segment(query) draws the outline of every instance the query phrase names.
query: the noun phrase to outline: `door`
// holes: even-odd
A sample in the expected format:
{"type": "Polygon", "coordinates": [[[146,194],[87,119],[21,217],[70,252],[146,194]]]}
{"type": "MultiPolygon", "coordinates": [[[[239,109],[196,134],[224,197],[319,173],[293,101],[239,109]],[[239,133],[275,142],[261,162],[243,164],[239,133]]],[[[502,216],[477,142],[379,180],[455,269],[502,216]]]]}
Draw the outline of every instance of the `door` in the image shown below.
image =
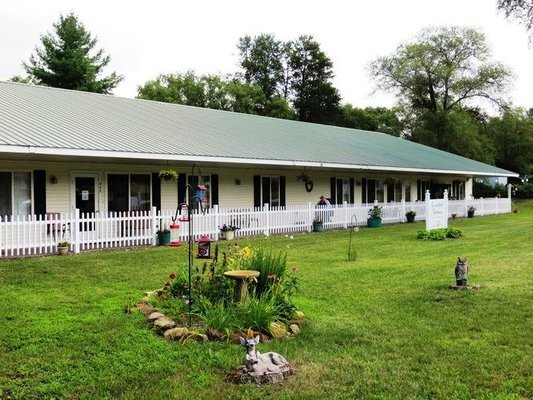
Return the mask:
{"type": "MultiPolygon", "coordinates": [[[[98,193],[97,189],[98,185],[98,174],[73,174],[73,194],[72,203],[76,209],[80,210],[80,216],[84,216],[84,214],[91,214],[98,211],[98,193]]],[[[93,230],[93,224],[83,223],[85,224],[80,224],[80,230],[84,231],[93,230]]]]}

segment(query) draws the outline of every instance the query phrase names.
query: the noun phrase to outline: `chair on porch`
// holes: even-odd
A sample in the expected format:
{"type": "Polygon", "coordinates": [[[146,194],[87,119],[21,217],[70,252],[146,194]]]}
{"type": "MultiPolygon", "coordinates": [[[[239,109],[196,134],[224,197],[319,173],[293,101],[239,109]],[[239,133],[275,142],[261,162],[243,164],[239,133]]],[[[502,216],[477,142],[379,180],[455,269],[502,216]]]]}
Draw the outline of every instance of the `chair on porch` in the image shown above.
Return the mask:
{"type": "Polygon", "coordinates": [[[61,235],[60,239],[64,239],[65,233],[70,230],[70,224],[61,223],[61,213],[55,212],[49,212],[45,214],[45,220],[47,221],[46,225],[47,229],[47,235],[52,234],[53,240],[57,242],[57,233],[61,231],[61,235]]]}

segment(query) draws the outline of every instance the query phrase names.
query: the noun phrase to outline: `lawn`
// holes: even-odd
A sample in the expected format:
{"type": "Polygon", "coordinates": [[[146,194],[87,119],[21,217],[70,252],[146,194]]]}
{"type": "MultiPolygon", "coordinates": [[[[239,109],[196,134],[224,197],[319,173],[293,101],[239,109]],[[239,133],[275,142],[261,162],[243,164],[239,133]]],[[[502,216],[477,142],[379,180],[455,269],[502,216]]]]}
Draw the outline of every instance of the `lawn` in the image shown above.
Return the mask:
{"type": "Polygon", "coordinates": [[[124,313],[125,306],[141,298],[144,291],[160,287],[169,273],[185,267],[187,254],[183,248],[156,248],[0,261],[0,399],[95,398],[152,399],[184,398],[205,399],[344,399],[353,398],[376,399],[517,399],[533,397],[533,248],[533,203],[521,203],[520,213],[452,221],[465,235],[460,239],[440,241],[415,240],[416,230],[424,227],[422,223],[387,226],[352,233],[357,260],[347,261],[349,230],[316,233],[243,240],[239,243],[286,250],[290,267],[297,267],[301,285],[293,301],[309,317],[300,334],[293,339],[259,345],[259,351],[278,351],[296,367],[299,373],[278,386],[235,385],[226,381],[227,374],[242,362],[244,348],[228,342],[168,342],[150,331],[143,315],[124,313]],[[457,256],[468,256],[470,267],[469,283],[482,286],[480,290],[454,291],[447,287],[454,282],[454,269],[457,256]]]}

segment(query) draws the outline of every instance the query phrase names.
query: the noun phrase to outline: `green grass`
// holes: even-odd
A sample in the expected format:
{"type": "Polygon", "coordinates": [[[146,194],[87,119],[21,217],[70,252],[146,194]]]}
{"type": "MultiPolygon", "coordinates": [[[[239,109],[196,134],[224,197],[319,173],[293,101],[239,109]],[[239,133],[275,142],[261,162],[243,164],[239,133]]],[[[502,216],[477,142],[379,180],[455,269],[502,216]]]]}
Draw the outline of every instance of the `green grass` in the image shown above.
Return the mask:
{"type": "Polygon", "coordinates": [[[347,262],[348,230],[294,235],[294,241],[281,236],[240,241],[287,252],[289,268],[297,267],[302,289],[293,299],[309,318],[300,335],[291,340],[258,345],[260,351],[280,351],[300,372],[279,386],[236,385],[225,381],[228,373],[242,362],[244,348],[224,342],[168,342],[151,332],[143,316],[123,313],[126,305],[142,297],[144,291],[162,286],[169,273],[185,266],[187,253],[181,248],[156,248],[8,261],[0,261],[0,399],[95,398],[152,399],[184,398],[207,399],[354,399],[517,399],[533,397],[533,283],[533,203],[521,203],[519,214],[457,220],[450,224],[463,230],[464,238],[425,242],[414,238],[417,230],[425,227],[422,223],[387,226],[377,229],[363,229],[352,235],[357,260],[347,262]],[[458,256],[468,256],[470,267],[469,283],[482,285],[481,291],[452,291],[447,287],[454,282],[453,270],[458,256]]]}

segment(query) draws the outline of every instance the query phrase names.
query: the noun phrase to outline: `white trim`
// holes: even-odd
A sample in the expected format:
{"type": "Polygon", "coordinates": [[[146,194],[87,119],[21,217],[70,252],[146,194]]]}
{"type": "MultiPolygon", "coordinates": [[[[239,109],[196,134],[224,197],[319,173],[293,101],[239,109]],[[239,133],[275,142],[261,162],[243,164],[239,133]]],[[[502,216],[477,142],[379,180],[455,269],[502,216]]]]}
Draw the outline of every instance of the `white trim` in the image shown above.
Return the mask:
{"type": "Polygon", "coordinates": [[[29,146],[12,146],[0,145],[0,153],[9,153],[63,156],[86,157],[117,158],[122,159],[136,159],[170,161],[243,164],[319,168],[361,170],[406,172],[423,173],[452,174],[474,176],[489,176],[518,177],[520,174],[512,173],[483,172],[475,171],[454,170],[438,169],[393,167],[369,165],[326,163],[313,161],[283,160],[263,159],[232,158],[217,156],[207,156],[130,152],[77,149],[53,148],[45,148],[29,146]]]}

